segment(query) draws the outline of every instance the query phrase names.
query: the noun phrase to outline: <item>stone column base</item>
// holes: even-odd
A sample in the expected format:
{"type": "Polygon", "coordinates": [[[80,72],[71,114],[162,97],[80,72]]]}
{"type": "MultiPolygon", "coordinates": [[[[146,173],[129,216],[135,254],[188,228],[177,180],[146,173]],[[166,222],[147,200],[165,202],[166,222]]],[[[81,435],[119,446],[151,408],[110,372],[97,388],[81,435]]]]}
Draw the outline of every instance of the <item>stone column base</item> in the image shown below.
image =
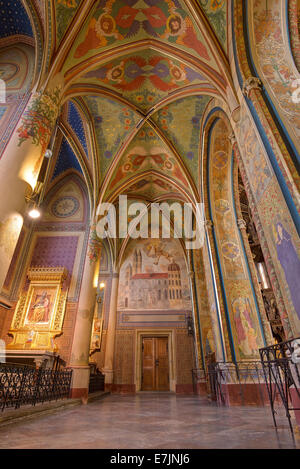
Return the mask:
{"type": "Polygon", "coordinates": [[[267,388],[265,384],[254,383],[234,384],[235,383],[229,384],[221,384],[222,392],[224,399],[226,405],[231,406],[263,406],[270,405],[269,400],[267,388]]]}
{"type": "Polygon", "coordinates": [[[89,385],[90,371],[90,366],[71,366],[73,373],[71,387],[71,398],[80,398],[83,404],[87,404],[88,400],[89,385]]]}
{"type": "Polygon", "coordinates": [[[105,391],[109,391],[112,392],[113,384],[113,370],[107,369],[104,368],[103,370],[102,368],[102,372],[105,376],[105,391]]]}

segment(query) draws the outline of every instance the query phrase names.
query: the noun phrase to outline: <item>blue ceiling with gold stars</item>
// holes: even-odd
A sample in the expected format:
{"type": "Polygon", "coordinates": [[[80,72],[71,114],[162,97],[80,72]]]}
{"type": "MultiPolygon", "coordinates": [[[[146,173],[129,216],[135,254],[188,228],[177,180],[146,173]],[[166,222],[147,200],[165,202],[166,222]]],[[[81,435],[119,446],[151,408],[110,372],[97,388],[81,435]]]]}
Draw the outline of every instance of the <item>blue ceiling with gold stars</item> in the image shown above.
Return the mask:
{"type": "Polygon", "coordinates": [[[30,20],[24,7],[20,0],[0,0],[0,38],[16,35],[24,35],[28,36],[33,37],[33,32],[30,20]]]}
{"type": "Polygon", "coordinates": [[[76,106],[73,102],[69,102],[68,111],[68,122],[70,126],[71,126],[78,138],[86,154],[87,157],[88,155],[87,143],[86,139],[83,122],[79,112],[76,107],[76,106]]]}
{"type": "Polygon", "coordinates": [[[81,168],[77,158],[71,148],[66,139],[64,138],[62,142],[59,154],[57,160],[55,168],[53,173],[52,182],[56,177],[70,169],[74,169],[82,174],[81,168]]]}

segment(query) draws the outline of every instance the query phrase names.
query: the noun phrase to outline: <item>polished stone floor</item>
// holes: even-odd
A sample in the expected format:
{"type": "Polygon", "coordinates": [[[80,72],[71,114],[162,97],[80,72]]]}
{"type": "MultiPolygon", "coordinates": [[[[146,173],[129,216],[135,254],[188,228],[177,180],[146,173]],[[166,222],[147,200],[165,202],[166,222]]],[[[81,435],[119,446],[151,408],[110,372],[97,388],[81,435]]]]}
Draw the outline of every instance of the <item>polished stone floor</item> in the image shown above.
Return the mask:
{"type": "Polygon", "coordinates": [[[283,417],[279,417],[279,427],[277,433],[274,428],[270,408],[237,407],[231,408],[217,407],[200,397],[165,394],[141,393],[135,396],[127,396],[111,395],[100,401],[88,405],[69,409],[62,412],[28,421],[8,425],[0,428],[0,448],[69,449],[77,448],[114,449],[180,449],[249,448],[282,449],[300,447],[299,433],[296,433],[294,442],[288,427],[287,420],[283,417]]]}

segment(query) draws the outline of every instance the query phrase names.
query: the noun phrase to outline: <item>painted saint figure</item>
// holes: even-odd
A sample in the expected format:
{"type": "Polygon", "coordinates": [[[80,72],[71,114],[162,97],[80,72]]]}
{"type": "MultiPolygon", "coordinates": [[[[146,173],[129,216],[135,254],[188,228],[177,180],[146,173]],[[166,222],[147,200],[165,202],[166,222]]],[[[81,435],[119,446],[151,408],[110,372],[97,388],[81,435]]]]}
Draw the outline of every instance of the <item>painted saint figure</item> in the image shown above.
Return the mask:
{"type": "Polygon", "coordinates": [[[242,352],[246,355],[252,355],[257,353],[258,348],[257,340],[257,336],[251,316],[251,308],[248,299],[242,298],[238,298],[232,303],[233,308],[234,318],[238,338],[239,346],[242,352]]]}
{"type": "Polygon", "coordinates": [[[288,285],[293,305],[297,313],[299,320],[300,318],[300,290],[299,286],[300,272],[300,261],[296,250],[292,241],[291,236],[285,229],[280,221],[275,227],[275,239],[278,259],[285,274],[286,281],[288,285]]]}
{"type": "Polygon", "coordinates": [[[50,320],[49,319],[50,302],[46,291],[43,291],[42,294],[37,296],[35,304],[32,307],[30,315],[30,322],[35,323],[46,323],[50,320]]]}

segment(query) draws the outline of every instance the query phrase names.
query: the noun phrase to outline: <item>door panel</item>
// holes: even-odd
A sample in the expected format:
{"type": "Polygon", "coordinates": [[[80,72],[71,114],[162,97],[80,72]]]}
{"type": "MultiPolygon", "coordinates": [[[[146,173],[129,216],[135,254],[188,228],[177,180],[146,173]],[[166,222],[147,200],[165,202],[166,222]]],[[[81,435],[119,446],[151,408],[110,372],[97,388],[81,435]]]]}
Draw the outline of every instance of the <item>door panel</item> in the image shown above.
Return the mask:
{"type": "Polygon", "coordinates": [[[152,338],[143,338],[143,376],[142,389],[146,391],[152,391],[155,386],[155,351],[154,346],[155,344],[152,338]]]}
{"type": "Polygon", "coordinates": [[[157,338],[156,341],[156,389],[160,391],[165,391],[169,390],[169,365],[168,342],[168,338],[157,338]]]}
{"type": "Polygon", "coordinates": [[[167,391],[170,389],[169,380],[169,363],[168,342],[168,338],[162,337],[157,338],[143,338],[142,351],[142,391],[167,391]]]}

